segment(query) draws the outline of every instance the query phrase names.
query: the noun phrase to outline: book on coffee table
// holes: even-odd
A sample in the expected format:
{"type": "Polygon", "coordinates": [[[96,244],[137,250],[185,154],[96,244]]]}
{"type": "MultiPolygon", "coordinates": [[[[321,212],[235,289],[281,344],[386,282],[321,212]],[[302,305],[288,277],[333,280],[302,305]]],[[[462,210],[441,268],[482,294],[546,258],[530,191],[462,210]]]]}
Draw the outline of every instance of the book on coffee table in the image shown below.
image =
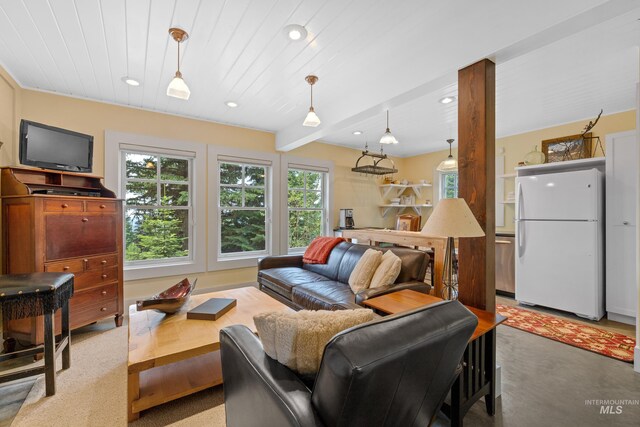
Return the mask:
{"type": "Polygon", "coordinates": [[[192,309],[187,312],[187,319],[204,320],[217,320],[223,315],[231,309],[236,306],[236,299],[220,298],[212,298],[192,309]]]}

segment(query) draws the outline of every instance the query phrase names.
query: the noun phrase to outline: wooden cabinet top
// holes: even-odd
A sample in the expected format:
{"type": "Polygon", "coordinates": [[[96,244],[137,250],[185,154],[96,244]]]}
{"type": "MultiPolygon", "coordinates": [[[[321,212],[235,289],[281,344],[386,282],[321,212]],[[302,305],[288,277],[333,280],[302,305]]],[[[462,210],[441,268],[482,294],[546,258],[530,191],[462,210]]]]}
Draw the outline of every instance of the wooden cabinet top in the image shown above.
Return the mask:
{"type": "Polygon", "coordinates": [[[102,177],[96,175],[44,169],[21,167],[1,167],[1,197],[10,197],[36,195],[52,195],[72,197],[85,196],[115,198],[115,193],[104,186],[101,181],[102,177]]]}

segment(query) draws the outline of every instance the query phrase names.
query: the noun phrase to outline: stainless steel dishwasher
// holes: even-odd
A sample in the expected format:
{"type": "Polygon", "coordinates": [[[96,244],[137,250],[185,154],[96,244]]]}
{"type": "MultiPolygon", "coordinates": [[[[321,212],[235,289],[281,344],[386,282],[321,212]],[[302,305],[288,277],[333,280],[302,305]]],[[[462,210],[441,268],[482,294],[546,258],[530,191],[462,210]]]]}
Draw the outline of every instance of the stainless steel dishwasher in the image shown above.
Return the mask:
{"type": "Polygon", "coordinates": [[[515,292],[515,238],[514,234],[506,233],[496,233],[495,244],[496,251],[495,258],[495,270],[496,292],[514,296],[515,292]]]}

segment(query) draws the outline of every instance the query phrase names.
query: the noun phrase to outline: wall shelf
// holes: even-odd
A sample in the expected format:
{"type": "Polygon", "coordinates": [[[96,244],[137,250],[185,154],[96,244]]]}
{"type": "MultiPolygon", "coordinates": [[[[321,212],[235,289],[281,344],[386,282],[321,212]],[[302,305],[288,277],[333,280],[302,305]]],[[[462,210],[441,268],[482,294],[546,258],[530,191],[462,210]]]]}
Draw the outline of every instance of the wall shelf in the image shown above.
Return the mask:
{"type": "Polygon", "coordinates": [[[382,196],[383,199],[387,199],[397,197],[405,191],[406,189],[411,188],[417,198],[422,198],[421,189],[424,188],[428,188],[432,187],[432,184],[384,184],[378,186],[381,190],[382,196]]]}
{"type": "Polygon", "coordinates": [[[412,205],[404,204],[385,204],[380,206],[384,218],[390,212],[397,210],[398,212],[407,208],[413,209],[417,215],[422,215],[422,208],[430,208],[433,206],[430,204],[410,204],[412,205]]]}

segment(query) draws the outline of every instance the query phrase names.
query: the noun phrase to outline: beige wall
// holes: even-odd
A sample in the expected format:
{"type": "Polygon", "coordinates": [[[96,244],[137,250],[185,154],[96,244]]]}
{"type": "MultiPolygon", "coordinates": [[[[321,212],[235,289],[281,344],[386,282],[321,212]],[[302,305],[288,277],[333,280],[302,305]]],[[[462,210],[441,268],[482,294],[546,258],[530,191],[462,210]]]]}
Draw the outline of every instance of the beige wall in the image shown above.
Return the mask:
{"type": "Polygon", "coordinates": [[[21,89],[13,79],[0,66],[0,142],[4,143],[0,151],[0,164],[3,165],[13,163],[14,155],[14,142],[17,142],[19,129],[19,112],[21,96],[21,89]]]}
{"type": "MultiPolygon", "coordinates": [[[[527,153],[533,150],[535,145],[541,151],[541,141],[549,139],[581,133],[588,120],[566,124],[501,138],[496,140],[496,154],[504,147],[505,165],[505,173],[513,173],[518,162],[522,161],[527,153]]],[[[435,176],[435,169],[441,161],[447,157],[448,149],[438,152],[426,154],[405,159],[404,163],[405,169],[400,171],[399,175],[415,182],[421,179],[427,179],[433,182],[435,176]]],[[[605,140],[607,134],[631,130],[636,128],[636,119],[635,110],[603,116],[592,132],[594,137],[599,136],[605,149],[605,140]]],[[[505,227],[496,227],[497,232],[514,232],[514,204],[506,204],[505,209],[505,227]]],[[[505,197],[510,191],[514,191],[515,179],[505,179],[504,195],[496,195],[496,197],[505,197]]],[[[431,197],[438,190],[434,188],[429,196],[431,197]]],[[[603,156],[599,149],[595,156],[603,156]]],[[[457,150],[453,149],[453,154],[457,157],[457,150]]],[[[423,214],[423,223],[427,219],[423,214]]]]}
{"type": "MultiPolygon", "coordinates": [[[[110,130],[227,146],[243,149],[275,153],[275,135],[271,133],[142,110],[29,90],[22,90],[17,88],[21,103],[16,104],[15,125],[22,118],[89,134],[94,136],[94,174],[104,175],[104,131],[110,130]]],[[[357,150],[319,143],[312,143],[288,153],[296,156],[332,160],[335,164],[334,189],[334,224],[338,224],[338,211],[342,206],[355,208],[357,224],[363,226],[385,226],[377,206],[381,201],[376,181],[372,178],[363,178],[349,171],[361,153],[357,150]]],[[[211,272],[198,275],[200,288],[206,288],[255,281],[257,268],[242,268],[230,270],[211,272]]],[[[179,277],[126,281],[126,299],[153,293],[176,281],[179,277]]],[[[0,152],[0,165],[18,164],[17,156],[3,156],[14,149],[17,154],[18,136],[14,129],[7,138],[7,147],[0,152]]],[[[8,91],[0,82],[0,89],[3,101],[0,120],[10,122],[11,116],[8,112],[12,107],[5,100],[4,91],[8,91]]],[[[392,224],[390,217],[385,223],[392,224]]]]}

